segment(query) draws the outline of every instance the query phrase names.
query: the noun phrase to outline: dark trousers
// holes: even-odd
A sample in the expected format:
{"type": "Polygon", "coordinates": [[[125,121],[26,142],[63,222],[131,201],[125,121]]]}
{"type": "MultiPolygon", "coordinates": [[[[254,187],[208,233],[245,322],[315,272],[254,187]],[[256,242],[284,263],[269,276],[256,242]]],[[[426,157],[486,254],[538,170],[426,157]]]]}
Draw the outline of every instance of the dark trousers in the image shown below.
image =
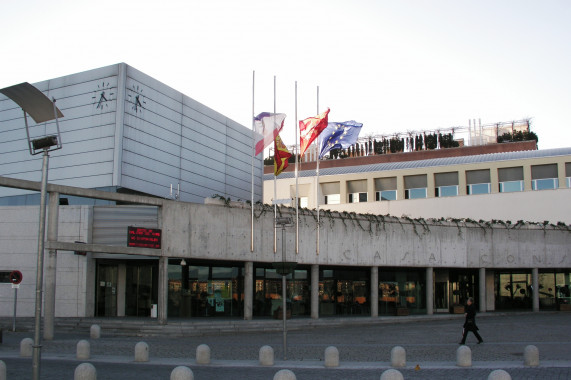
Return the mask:
{"type": "Polygon", "coordinates": [[[479,334],[477,330],[475,330],[464,328],[463,331],[463,335],[462,337],[461,344],[465,344],[467,336],[469,331],[473,332],[473,333],[478,340],[478,342],[482,342],[483,340],[481,336],[479,334]]]}

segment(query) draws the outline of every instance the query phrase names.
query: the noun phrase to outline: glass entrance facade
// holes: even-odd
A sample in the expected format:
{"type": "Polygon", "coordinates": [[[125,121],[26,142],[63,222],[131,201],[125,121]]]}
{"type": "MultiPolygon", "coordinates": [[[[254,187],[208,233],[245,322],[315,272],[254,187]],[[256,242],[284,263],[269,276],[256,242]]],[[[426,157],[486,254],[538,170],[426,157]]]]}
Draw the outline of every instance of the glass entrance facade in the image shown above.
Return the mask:
{"type": "Polygon", "coordinates": [[[243,266],[236,266],[236,263],[211,265],[212,263],[182,261],[178,259],[171,259],[168,266],[168,308],[167,312],[170,317],[237,317],[243,315],[243,266]]]}
{"type": "MultiPolygon", "coordinates": [[[[278,274],[275,269],[264,266],[257,266],[255,269],[255,279],[253,309],[253,315],[259,317],[267,317],[278,318],[283,304],[282,275],[278,274]]],[[[286,276],[286,307],[292,316],[303,316],[310,315],[310,298],[308,270],[303,268],[296,268],[292,273],[286,276]]]]}
{"type": "Polygon", "coordinates": [[[397,308],[405,308],[409,314],[420,314],[426,312],[426,275],[425,270],[410,270],[379,268],[379,315],[395,315],[397,312],[397,308]]]}
{"type": "Polygon", "coordinates": [[[343,269],[333,268],[320,268],[319,291],[319,315],[324,317],[329,316],[347,315],[364,316],[370,315],[370,268],[343,269]]]}

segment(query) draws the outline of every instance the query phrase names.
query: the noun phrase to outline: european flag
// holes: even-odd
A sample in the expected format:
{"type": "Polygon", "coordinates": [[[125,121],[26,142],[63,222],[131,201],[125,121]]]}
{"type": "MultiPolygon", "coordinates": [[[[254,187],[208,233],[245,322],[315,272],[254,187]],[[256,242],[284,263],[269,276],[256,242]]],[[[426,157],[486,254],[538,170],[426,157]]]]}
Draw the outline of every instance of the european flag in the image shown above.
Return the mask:
{"type": "Polygon", "coordinates": [[[351,121],[341,122],[330,122],[322,133],[322,138],[321,149],[319,157],[321,159],[325,154],[334,149],[346,149],[357,141],[360,132],[363,124],[352,120],[351,121]]]}

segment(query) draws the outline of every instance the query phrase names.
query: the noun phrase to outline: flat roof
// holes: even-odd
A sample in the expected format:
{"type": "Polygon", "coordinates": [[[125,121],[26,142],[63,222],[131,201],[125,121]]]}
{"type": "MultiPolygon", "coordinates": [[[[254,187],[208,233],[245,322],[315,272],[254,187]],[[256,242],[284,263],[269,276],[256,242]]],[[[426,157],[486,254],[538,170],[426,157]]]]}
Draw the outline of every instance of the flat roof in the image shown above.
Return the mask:
{"type": "MultiPolygon", "coordinates": [[[[571,147],[566,148],[560,148],[540,150],[535,150],[508,152],[440,158],[411,161],[406,161],[352,166],[328,168],[320,168],[320,176],[350,174],[376,172],[393,170],[412,169],[430,167],[446,166],[504,161],[563,156],[571,155],[571,147]]],[[[314,170],[307,170],[299,171],[298,177],[312,177],[316,175],[314,170]]],[[[295,172],[282,172],[277,179],[295,178],[295,172]]],[[[262,180],[270,180],[274,178],[274,174],[265,174],[262,180]]]]}

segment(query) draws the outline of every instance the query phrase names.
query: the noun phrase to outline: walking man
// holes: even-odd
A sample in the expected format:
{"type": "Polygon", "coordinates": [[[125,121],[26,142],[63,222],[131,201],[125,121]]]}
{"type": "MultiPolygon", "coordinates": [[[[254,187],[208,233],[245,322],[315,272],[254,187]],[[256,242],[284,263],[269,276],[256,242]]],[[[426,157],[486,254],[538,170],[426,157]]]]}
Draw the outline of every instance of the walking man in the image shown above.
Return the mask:
{"type": "Polygon", "coordinates": [[[464,345],[466,341],[467,335],[469,331],[472,331],[475,336],[478,340],[478,344],[484,343],[482,338],[478,332],[478,328],[475,321],[476,309],[473,303],[473,298],[469,297],[467,301],[466,311],[465,316],[465,322],[463,326],[463,334],[462,339],[458,344],[464,345]]]}

